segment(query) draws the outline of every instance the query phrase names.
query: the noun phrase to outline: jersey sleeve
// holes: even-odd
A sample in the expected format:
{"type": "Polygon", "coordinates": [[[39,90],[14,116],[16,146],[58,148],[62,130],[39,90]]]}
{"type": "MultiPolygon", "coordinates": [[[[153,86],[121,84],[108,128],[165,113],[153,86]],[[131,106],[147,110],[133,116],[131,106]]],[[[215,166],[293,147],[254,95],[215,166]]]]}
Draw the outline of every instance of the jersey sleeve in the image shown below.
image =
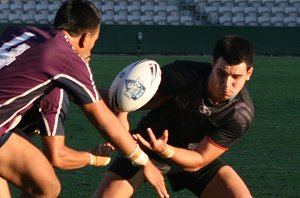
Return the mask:
{"type": "Polygon", "coordinates": [[[248,107],[245,103],[241,103],[237,105],[236,104],[235,109],[233,115],[229,117],[223,125],[216,128],[216,130],[210,132],[207,136],[210,142],[216,146],[222,149],[226,150],[240,139],[251,125],[253,120],[253,112],[250,107],[248,107]]]}
{"type": "Polygon", "coordinates": [[[96,87],[91,70],[88,64],[85,63],[81,58],[77,57],[73,57],[73,58],[68,64],[68,65],[63,72],[55,81],[59,87],[60,87],[67,91],[68,94],[72,97],[72,101],[78,105],[82,105],[99,101],[101,97],[96,87]]]}

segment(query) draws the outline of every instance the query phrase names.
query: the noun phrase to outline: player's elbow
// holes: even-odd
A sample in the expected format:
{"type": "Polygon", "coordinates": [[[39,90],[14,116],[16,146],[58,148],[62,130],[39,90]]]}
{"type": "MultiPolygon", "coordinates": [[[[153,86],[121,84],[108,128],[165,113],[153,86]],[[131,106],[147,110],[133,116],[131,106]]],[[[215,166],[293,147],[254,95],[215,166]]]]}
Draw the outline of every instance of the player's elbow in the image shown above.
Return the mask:
{"type": "Polygon", "coordinates": [[[63,154],[62,156],[59,152],[55,154],[52,154],[52,155],[48,157],[50,163],[53,167],[61,169],[65,169],[65,165],[63,157],[63,154]]]}

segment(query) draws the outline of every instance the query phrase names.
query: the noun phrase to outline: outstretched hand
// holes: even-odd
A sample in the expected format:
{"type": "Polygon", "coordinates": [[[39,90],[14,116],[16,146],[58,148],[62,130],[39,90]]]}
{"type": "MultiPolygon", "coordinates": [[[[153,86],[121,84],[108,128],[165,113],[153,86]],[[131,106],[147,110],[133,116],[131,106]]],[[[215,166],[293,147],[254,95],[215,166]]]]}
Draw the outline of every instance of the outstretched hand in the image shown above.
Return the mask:
{"type": "Polygon", "coordinates": [[[144,167],[143,165],[143,170],[145,177],[148,181],[156,190],[158,194],[161,198],[169,198],[169,195],[167,191],[163,175],[161,173],[152,163],[150,160],[149,160],[147,164],[144,167]]]}
{"type": "Polygon", "coordinates": [[[143,138],[140,134],[135,134],[135,137],[139,144],[140,144],[144,147],[154,152],[161,153],[166,150],[168,138],[168,130],[164,130],[164,131],[161,137],[157,138],[155,136],[151,128],[147,128],[147,130],[150,140],[149,142],[143,138]]]}

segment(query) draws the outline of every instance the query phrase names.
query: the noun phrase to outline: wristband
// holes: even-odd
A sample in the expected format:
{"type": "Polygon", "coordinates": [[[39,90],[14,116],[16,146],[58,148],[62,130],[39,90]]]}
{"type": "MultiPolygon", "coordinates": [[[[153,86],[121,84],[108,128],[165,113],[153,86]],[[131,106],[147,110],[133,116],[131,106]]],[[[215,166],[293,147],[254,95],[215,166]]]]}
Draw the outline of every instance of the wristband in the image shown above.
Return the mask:
{"type": "Polygon", "coordinates": [[[137,144],[136,148],[133,153],[129,154],[130,155],[124,156],[128,159],[131,160],[134,165],[137,166],[142,166],[146,165],[149,160],[149,158],[146,153],[143,152],[140,148],[138,144],[137,144]]]}
{"type": "Polygon", "coordinates": [[[89,155],[90,157],[90,165],[97,166],[106,166],[111,161],[111,157],[103,156],[96,156],[90,153],[89,155]]]}
{"type": "Polygon", "coordinates": [[[166,149],[162,152],[160,154],[162,157],[167,158],[171,158],[174,154],[175,153],[174,148],[170,145],[167,144],[166,147],[166,149]]]}

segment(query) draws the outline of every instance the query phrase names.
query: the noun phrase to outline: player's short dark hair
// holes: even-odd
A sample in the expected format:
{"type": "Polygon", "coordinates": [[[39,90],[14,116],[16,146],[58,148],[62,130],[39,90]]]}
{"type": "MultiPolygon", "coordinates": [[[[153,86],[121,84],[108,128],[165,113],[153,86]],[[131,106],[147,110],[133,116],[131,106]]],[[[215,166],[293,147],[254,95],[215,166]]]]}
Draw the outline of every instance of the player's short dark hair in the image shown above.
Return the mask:
{"type": "Polygon", "coordinates": [[[101,14],[99,11],[92,2],[85,0],[66,0],[61,6],[57,12],[57,13],[54,20],[54,27],[59,30],[64,30],[68,32],[69,34],[74,35],[79,35],[85,33],[85,32],[95,30],[101,23],[101,14]]]}
{"type": "Polygon", "coordinates": [[[213,60],[215,62],[221,57],[230,65],[236,65],[241,63],[244,62],[246,63],[248,68],[253,67],[254,58],[255,54],[255,50],[251,43],[243,37],[234,35],[228,35],[226,36],[225,36],[219,40],[217,42],[214,49],[213,60]]]}

